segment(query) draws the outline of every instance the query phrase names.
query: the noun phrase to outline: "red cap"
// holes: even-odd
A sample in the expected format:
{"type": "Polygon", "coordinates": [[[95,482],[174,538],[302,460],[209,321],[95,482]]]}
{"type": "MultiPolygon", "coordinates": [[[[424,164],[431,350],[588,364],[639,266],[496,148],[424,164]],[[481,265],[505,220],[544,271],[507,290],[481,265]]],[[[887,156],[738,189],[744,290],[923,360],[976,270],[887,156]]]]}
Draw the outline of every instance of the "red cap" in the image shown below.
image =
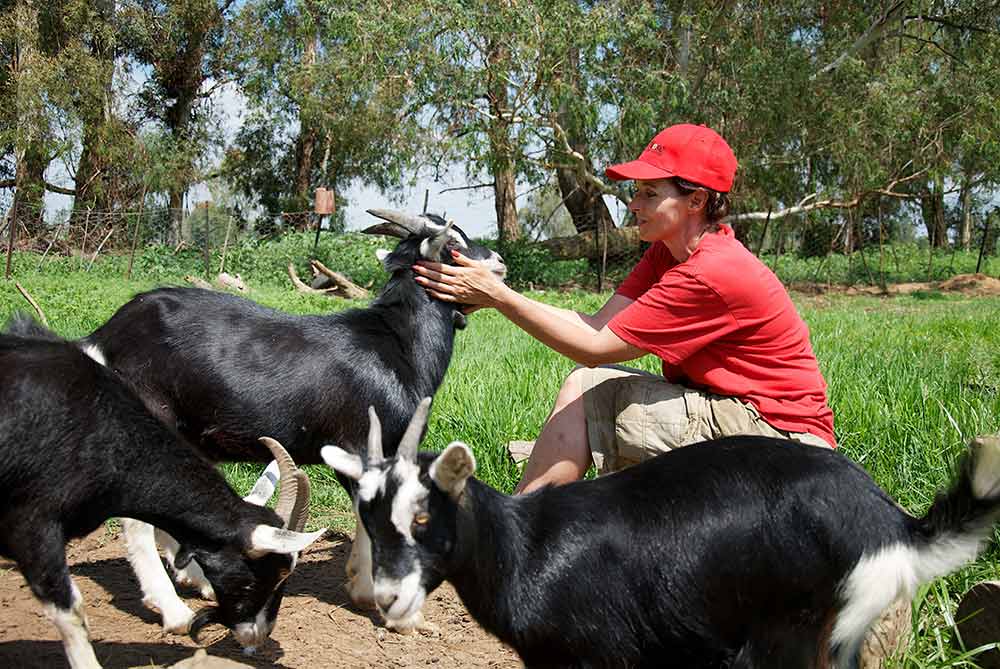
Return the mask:
{"type": "Polygon", "coordinates": [[[613,180],[623,180],[634,179],[651,180],[673,177],[678,177],[719,192],[728,193],[732,187],[737,165],[735,155],[724,139],[714,131],[703,125],[679,124],[668,127],[655,136],[637,160],[611,166],[606,169],[606,175],[613,180]]]}

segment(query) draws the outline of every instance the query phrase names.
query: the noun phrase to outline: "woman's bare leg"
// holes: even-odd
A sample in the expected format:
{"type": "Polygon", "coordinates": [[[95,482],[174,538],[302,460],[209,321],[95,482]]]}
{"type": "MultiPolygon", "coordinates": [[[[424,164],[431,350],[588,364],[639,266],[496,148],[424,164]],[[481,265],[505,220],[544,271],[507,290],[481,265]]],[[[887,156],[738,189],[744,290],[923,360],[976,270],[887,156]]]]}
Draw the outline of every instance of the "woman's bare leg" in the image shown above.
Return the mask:
{"type": "Polygon", "coordinates": [[[561,485],[582,478],[591,464],[591,452],[588,444],[586,419],[584,407],[582,375],[588,370],[579,367],[567,377],[557,396],[554,408],[537,439],[514,494],[527,493],[547,485],[561,485]]]}

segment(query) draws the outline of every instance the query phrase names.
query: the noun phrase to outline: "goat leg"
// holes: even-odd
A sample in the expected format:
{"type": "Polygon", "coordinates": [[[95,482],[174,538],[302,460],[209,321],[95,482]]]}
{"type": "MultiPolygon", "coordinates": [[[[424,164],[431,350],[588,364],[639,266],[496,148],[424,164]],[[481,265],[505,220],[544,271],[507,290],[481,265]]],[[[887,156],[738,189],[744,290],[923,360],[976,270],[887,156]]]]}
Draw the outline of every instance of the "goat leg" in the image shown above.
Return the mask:
{"type": "Polygon", "coordinates": [[[357,501],[355,501],[356,530],[351,552],[346,567],[346,572],[348,579],[346,589],[353,603],[360,608],[369,609],[375,608],[374,589],[371,543],[358,514],[357,501]]]}
{"type": "Polygon", "coordinates": [[[187,634],[195,613],[179,598],[161,561],[156,547],[154,527],[146,523],[132,519],[122,518],[122,526],[126,544],[127,557],[139,581],[143,596],[143,604],[149,608],[158,609],[161,614],[164,632],[174,634],[187,634]]]}
{"type": "Polygon", "coordinates": [[[156,528],[155,533],[155,542],[158,547],[163,550],[164,556],[174,573],[176,584],[187,586],[197,589],[202,598],[211,601],[215,601],[216,597],[213,589],[196,560],[192,559],[186,567],[179,569],[175,566],[175,557],[180,547],[178,542],[168,533],[156,528]]]}

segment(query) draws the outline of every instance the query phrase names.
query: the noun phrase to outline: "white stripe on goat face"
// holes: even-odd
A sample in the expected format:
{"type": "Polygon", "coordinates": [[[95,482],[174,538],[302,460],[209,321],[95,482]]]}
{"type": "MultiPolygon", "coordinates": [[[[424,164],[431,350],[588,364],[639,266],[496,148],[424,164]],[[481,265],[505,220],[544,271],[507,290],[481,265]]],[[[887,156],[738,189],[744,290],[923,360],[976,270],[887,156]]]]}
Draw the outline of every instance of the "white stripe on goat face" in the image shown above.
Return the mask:
{"type": "Polygon", "coordinates": [[[380,493],[384,493],[387,472],[381,469],[370,469],[365,471],[358,483],[358,493],[360,501],[370,502],[380,493]]]}
{"type": "Polygon", "coordinates": [[[416,463],[403,459],[398,459],[392,468],[391,472],[398,486],[397,491],[392,502],[391,520],[399,533],[403,536],[407,545],[414,545],[415,541],[412,534],[412,526],[414,518],[428,496],[430,491],[419,482],[420,467],[416,463]]]}

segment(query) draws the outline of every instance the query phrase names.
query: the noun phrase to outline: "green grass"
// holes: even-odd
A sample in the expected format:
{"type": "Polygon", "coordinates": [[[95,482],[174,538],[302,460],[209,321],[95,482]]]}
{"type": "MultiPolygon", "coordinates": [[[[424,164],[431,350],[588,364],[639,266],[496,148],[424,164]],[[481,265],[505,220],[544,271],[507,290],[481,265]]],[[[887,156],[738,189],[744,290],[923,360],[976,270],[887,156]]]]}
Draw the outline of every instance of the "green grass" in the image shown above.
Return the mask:
{"type": "MultiPolygon", "coordinates": [[[[795,298],[812,334],[813,345],[828,382],[842,452],[862,464],[903,507],[920,514],[949,476],[953,464],[971,436],[1000,429],[1000,299],[920,294],[893,298],[843,297],[795,298]]],[[[491,310],[471,315],[468,328],[459,334],[451,368],[437,396],[424,448],[438,450],[457,439],[474,448],[481,479],[503,491],[511,491],[519,475],[504,451],[506,441],[534,438],[548,413],[559,386],[574,365],[538,343],[491,310]]],[[[61,260],[36,270],[37,258],[19,253],[16,277],[43,307],[54,330],[70,338],[84,335],[99,325],[136,292],[161,283],[182,283],[181,276],[191,270],[180,265],[124,282],[121,258],[99,261],[90,273],[78,271],[72,261],[61,260]]],[[[994,545],[983,558],[964,570],[925,589],[916,600],[916,641],[895,667],[972,667],[971,661],[954,646],[951,620],[960,594],[977,581],[1000,578],[999,551],[994,545]]],[[[325,312],[350,307],[346,301],[294,293],[284,278],[284,267],[244,273],[258,302],[297,313],[325,312]]],[[[310,467],[314,498],[311,526],[328,525],[350,532],[351,522],[347,499],[325,467],[310,467]]],[[[608,296],[585,293],[537,292],[531,296],[562,306],[587,311],[596,310],[608,296]]],[[[248,490],[260,468],[254,465],[226,465],[224,471],[240,492],[248,490]]],[[[27,306],[9,282],[0,282],[0,320],[27,306]]],[[[658,369],[657,361],[648,357],[636,364],[650,370],[658,369]]]]}

